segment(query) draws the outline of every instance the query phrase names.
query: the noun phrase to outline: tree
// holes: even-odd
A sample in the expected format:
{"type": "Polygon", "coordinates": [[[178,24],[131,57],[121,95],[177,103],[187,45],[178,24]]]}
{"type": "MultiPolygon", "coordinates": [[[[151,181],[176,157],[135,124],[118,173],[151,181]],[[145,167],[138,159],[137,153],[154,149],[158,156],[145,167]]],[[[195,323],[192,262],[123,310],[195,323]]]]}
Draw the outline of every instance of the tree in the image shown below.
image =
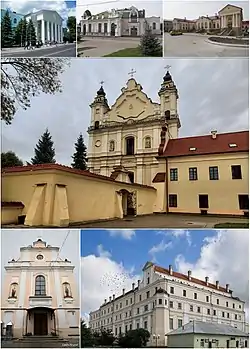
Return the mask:
{"type": "Polygon", "coordinates": [[[75,152],[72,157],[73,160],[72,167],[77,169],[86,170],[87,168],[87,148],[84,143],[84,140],[82,134],[80,134],[75,144],[75,152]]]}
{"type": "Polygon", "coordinates": [[[90,328],[88,327],[84,321],[82,321],[81,324],[81,347],[93,347],[95,346],[95,342],[94,337],[92,333],[90,328]]]}
{"type": "Polygon", "coordinates": [[[27,41],[33,46],[37,45],[36,44],[36,34],[34,25],[32,20],[30,19],[28,23],[27,30],[27,41]]]}
{"type": "Polygon", "coordinates": [[[33,165],[38,164],[42,164],[55,163],[55,151],[54,146],[53,148],[54,143],[50,134],[47,128],[46,130],[39,140],[34,150],[35,154],[34,158],[31,159],[32,166],[33,165]]]}
{"type": "Polygon", "coordinates": [[[27,29],[28,25],[26,19],[21,19],[18,24],[15,30],[14,37],[15,44],[22,47],[25,46],[26,42],[28,41],[27,38],[27,29]]]}
{"type": "Polygon", "coordinates": [[[143,55],[143,56],[158,57],[162,57],[163,53],[162,45],[161,44],[158,38],[153,35],[151,31],[151,30],[148,29],[142,37],[141,40],[140,45],[140,49],[143,55]]]}
{"type": "Polygon", "coordinates": [[[140,329],[132,330],[129,331],[125,334],[120,334],[119,338],[118,339],[118,345],[121,347],[126,348],[132,348],[145,347],[150,337],[150,332],[142,328],[138,328],[140,329]]]}
{"type": "Polygon", "coordinates": [[[21,159],[19,159],[17,155],[12,151],[9,151],[1,153],[1,167],[3,168],[8,167],[23,166],[23,163],[21,159]]]}
{"type": "Polygon", "coordinates": [[[13,36],[11,20],[8,10],[7,12],[6,10],[5,14],[2,19],[1,24],[1,46],[5,48],[11,47],[13,44],[13,36]]]}
{"type": "Polygon", "coordinates": [[[76,40],[76,17],[74,16],[70,16],[69,18],[68,16],[67,25],[68,31],[67,35],[68,33],[68,38],[69,42],[72,42],[76,40]]]}
{"type": "Polygon", "coordinates": [[[26,110],[31,104],[31,97],[37,96],[42,92],[48,94],[54,94],[57,92],[61,92],[61,83],[59,76],[64,70],[65,66],[69,64],[69,60],[65,58],[56,58],[52,59],[48,58],[1,58],[1,102],[2,106],[1,111],[1,119],[5,121],[6,124],[11,124],[13,118],[17,110],[17,105],[26,110]]]}

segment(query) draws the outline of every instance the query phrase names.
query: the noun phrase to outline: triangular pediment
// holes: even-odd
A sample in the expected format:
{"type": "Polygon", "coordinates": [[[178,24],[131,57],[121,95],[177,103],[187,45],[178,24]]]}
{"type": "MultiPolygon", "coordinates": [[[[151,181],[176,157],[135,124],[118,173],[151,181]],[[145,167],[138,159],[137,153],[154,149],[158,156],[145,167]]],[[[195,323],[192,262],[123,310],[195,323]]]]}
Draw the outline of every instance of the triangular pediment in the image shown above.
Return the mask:
{"type": "Polygon", "coordinates": [[[143,268],[143,272],[144,271],[153,266],[154,266],[154,263],[153,263],[149,261],[147,261],[143,268]]]}
{"type": "Polygon", "coordinates": [[[242,8],[238,6],[229,4],[228,4],[222,8],[218,13],[220,14],[224,14],[225,12],[225,14],[229,12],[231,13],[232,11],[239,12],[239,10],[242,10],[242,8]]]}
{"type": "Polygon", "coordinates": [[[122,92],[113,105],[108,113],[108,117],[109,121],[113,121],[120,122],[131,120],[140,120],[155,114],[157,109],[158,105],[157,103],[153,103],[151,99],[142,91],[142,86],[135,81],[136,80],[132,78],[128,80],[126,87],[122,88],[122,92]]]}

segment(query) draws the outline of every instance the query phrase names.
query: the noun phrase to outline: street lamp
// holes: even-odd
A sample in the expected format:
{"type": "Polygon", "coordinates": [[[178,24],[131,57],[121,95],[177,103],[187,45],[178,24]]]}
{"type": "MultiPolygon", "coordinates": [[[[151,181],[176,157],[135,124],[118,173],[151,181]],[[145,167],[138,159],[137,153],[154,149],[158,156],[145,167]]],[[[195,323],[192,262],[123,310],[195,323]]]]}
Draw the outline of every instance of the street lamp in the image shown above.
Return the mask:
{"type": "Polygon", "coordinates": [[[153,334],[153,338],[156,342],[156,348],[158,345],[158,340],[160,339],[160,335],[158,334],[153,334]]]}

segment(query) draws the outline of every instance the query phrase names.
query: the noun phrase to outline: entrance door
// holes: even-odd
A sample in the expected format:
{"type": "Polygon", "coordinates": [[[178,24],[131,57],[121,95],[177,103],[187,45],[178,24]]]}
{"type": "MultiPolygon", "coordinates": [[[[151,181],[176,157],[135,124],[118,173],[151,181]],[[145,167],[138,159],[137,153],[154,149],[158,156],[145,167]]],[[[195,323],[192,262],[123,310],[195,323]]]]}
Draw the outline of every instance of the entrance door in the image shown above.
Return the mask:
{"type": "Polygon", "coordinates": [[[83,35],[86,35],[86,25],[84,23],[83,28],[83,35]]]}
{"type": "Polygon", "coordinates": [[[115,23],[112,23],[111,26],[111,36],[115,36],[115,33],[116,27],[115,23]]]}
{"type": "Polygon", "coordinates": [[[230,340],[227,340],[227,346],[225,347],[230,348],[230,340]]]}
{"type": "Polygon", "coordinates": [[[206,195],[202,194],[204,195],[199,195],[199,208],[202,209],[207,209],[209,208],[208,199],[208,195],[206,195]]]}
{"type": "Polygon", "coordinates": [[[209,341],[208,348],[212,348],[212,343],[213,342],[209,341]]]}
{"type": "Polygon", "coordinates": [[[136,27],[132,27],[131,30],[131,36],[135,36],[133,37],[137,36],[138,30],[136,27]]]}
{"type": "Polygon", "coordinates": [[[47,313],[34,313],[34,335],[47,335],[48,333],[48,326],[47,313]]]}

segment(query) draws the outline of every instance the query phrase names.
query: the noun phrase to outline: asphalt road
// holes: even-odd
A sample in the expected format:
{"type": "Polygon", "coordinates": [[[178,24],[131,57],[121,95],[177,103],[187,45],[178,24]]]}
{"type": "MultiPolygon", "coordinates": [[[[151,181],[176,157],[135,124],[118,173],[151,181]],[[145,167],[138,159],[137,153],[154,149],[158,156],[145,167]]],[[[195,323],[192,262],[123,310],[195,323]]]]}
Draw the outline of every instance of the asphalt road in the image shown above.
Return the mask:
{"type": "Polygon", "coordinates": [[[13,51],[14,52],[2,50],[1,53],[3,57],[76,57],[76,45],[77,44],[73,43],[72,44],[68,44],[55,46],[54,47],[42,48],[31,50],[22,50],[18,51],[19,50],[13,51]]]}
{"type": "Polygon", "coordinates": [[[241,47],[233,47],[225,46],[214,44],[207,42],[207,37],[202,35],[192,34],[185,34],[178,36],[172,36],[167,33],[164,33],[164,56],[167,57],[223,57],[249,57],[249,49],[241,47]]]}

